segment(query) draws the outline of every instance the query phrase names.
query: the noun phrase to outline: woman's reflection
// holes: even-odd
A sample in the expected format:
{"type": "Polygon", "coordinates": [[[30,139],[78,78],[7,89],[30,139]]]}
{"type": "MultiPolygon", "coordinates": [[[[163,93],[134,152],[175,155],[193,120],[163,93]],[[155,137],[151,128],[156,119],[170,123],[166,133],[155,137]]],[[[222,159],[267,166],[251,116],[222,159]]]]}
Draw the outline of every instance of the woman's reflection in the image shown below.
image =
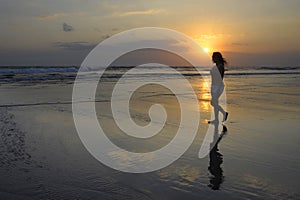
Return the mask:
{"type": "Polygon", "coordinates": [[[227,127],[224,125],[223,124],[223,129],[221,134],[219,137],[219,130],[218,123],[215,123],[210,125],[214,126],[214,135],[213,142],[211,143],[211,150],[209,154],[209,160],[210,158],[208,170],[211,174],[210,183],[208,186],[213,190],[219,190],[220,186],[224,180],[223,171],[221,167],[221,165],[223,162],[223,155],[219,152],[218,145],[227,131],[227,127]],[[213,145],[215,146],[212,147],[212,145],[213,145]]]}

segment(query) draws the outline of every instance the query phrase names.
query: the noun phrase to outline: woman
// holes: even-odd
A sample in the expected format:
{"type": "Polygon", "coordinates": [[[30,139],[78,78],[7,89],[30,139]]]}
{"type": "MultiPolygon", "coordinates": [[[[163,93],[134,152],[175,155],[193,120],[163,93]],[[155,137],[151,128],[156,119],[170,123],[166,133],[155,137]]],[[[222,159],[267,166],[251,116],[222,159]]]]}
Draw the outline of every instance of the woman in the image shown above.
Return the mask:
{"type": "Polygon", "coordinates": [[[226,60],[225,60],[220,52],[214,52],[212,56],[212,62],[216,64],[211,70],[211,75],[212,79],[211,86],[211,95],[212,99],[211,100],[211,104],[214,108],[214,114],[215,118],[213,121],[209,121],[209,123],[212,123],[219,122],[218,115],[219,117],[219,110],[223,115],[223,122],[227,120],[228,114],[228,112],[225,112],[223,108],[220,106],[218,101],[220,97],[224,90],[224,84],[223,79],[225,70],[224,65],[227,64],[226,60]]]}

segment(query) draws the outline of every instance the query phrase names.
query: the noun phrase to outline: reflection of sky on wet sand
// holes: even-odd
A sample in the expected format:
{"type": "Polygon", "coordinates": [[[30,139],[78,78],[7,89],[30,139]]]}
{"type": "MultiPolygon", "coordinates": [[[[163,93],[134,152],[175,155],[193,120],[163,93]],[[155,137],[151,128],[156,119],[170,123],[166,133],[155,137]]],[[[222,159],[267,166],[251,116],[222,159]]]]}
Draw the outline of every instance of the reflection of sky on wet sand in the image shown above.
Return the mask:
{"type": "Polygon", "coordinates": [[[138,166],[135,165],[136,162],[145,162],[150,163],[153,161],[154,155],[153,153],[149,153],[141,155],[135,155],[129,154],[121,150],[116,150],[108,153],[108,155],[109,157],[120,165],[120,168],[126,169],[127,168],[133,168],[133,169],[138,166]]]}
{"type": "Polygon", "coordinates": [[[170,180],[174,180],[177,185],[186,186],[193,186],[198,180],[200,178],[201,172],[200,168],[198,167],[193,166],[189,165],[184,165],[179,167],[177,166],[171,166],[166,170],[162,170],[158,172],[158,174],[162,180],[166,180],[166,181],[170,180]]]}
{"type": "Polygon", "coordinates": [[[200,81],[198,88],[199,86],[200,90],[197,94],[199,102],[200,110],[200,111],[205,112],[209,112],[211,111],[210,98],[211,100],[210,90],[208,84],[206,84],[203,80],[201,83],[200,81]]]}
{"type": "Polygon", "coordinates": [[[210,102],[211,98],[210,91],[210,84],[211,80],[210,76],[200,76],[190,79],[190,82],[195,91],[196,94],[199,102],[199,110],[201,113],[202,115],[202,112],[210,112],[212,108],[210,102]]]}

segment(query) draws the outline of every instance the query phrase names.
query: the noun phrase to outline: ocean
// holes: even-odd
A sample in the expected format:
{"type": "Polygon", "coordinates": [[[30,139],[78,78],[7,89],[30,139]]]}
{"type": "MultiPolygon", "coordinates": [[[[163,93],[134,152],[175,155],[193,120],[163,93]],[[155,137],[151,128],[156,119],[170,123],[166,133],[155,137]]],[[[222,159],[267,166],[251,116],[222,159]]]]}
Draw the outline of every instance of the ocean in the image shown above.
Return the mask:
{"type": "MultiPolygon", "coordinates": [[[[26,66],[14,67],[0,67],[0,83],[10,82],[35,81],[40,81],[63,80],[74,80],[79,69],[79,67],[73,66],[68,67],[66,66],[62,67],[54,66],[45,67],[41,66],[36,67],[26,66]]],[[[260,67],[252,66],[250,67],[230,67],[225,75],[230,76],[240,76],[263,75],[269,75],[300,74],[300,66],[294,67],[260,67]]],[[[186,67],[182,66],[183,67],[173,67],[182,73],[182,74],[190,76],[204,76],[208,75],[209,67],[204,68],[198,68],[201,73],[195,71],[190,69],[190,67],[186,67]]],[[[105,78],[115,78],[121,76],[125,70],[132,67],[115,67],[110,74],[110,77],[108,73],[105,78]]],[[[175,74],[165,73],[163,74],[170,77],[175,74]]],[[[153,67],[148,67],[149,69],[153,69],[153,67]]],[[[146,74],[139,74],[140,76],[146,74]]],[[[134,75],[137,76],[137,74],[134,75]]]]}

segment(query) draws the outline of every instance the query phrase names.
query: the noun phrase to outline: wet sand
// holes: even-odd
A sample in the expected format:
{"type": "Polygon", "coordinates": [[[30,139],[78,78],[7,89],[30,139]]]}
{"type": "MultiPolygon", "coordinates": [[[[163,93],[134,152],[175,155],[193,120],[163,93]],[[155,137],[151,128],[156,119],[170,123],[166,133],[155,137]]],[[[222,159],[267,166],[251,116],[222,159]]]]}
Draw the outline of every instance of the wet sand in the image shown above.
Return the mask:
{"type": "MultiPolygon", "coordinates": [[[[72,81],[59,81],[32,83],[6,83],[0,85],[0,135],[0,199],[184,199],[296,199],[300,198],[298,183],[300,177],[299,144],[300,140],[299,129],[299,103],[299,83],[300,75],[274,75],[230,76],[226,76],[227,96],[227,109],[230,114],[226,123],[227,131],[218,144],[218,148],[211,154],[202,159],[198,159],[198,154],[205,132],[208,128],[207,121],[210,117],[211,109],[209,91],[203,85],[198,77],[189,77],[198,89],[197,93],[201,114],[200,126],[195,140],[186,153],[178,160],[169,166],[154,172],[143,174],[130,174],[117,171],[107,167],[92,157],[82,144],[76,131],[72,116],[72,81]]],[[[117,144],[132,151],[150,151],[166,144],[174,135],[179,114],[176,110],[176,99],[168,90],[147,88],[137,93],[132,106],[133,117],[137,124],[146,124],[148,119],[146,105],[156,102],[162,102],[170,113],[170,118],[163,132],[142,144],[127,137],[116,127],[108,109],[109,101],[105,88],[111,86],[111,81],[103,81],[104,86],[96,97],[96,106],[100,122],[110,133],[109,137],[117,144]]]]}

